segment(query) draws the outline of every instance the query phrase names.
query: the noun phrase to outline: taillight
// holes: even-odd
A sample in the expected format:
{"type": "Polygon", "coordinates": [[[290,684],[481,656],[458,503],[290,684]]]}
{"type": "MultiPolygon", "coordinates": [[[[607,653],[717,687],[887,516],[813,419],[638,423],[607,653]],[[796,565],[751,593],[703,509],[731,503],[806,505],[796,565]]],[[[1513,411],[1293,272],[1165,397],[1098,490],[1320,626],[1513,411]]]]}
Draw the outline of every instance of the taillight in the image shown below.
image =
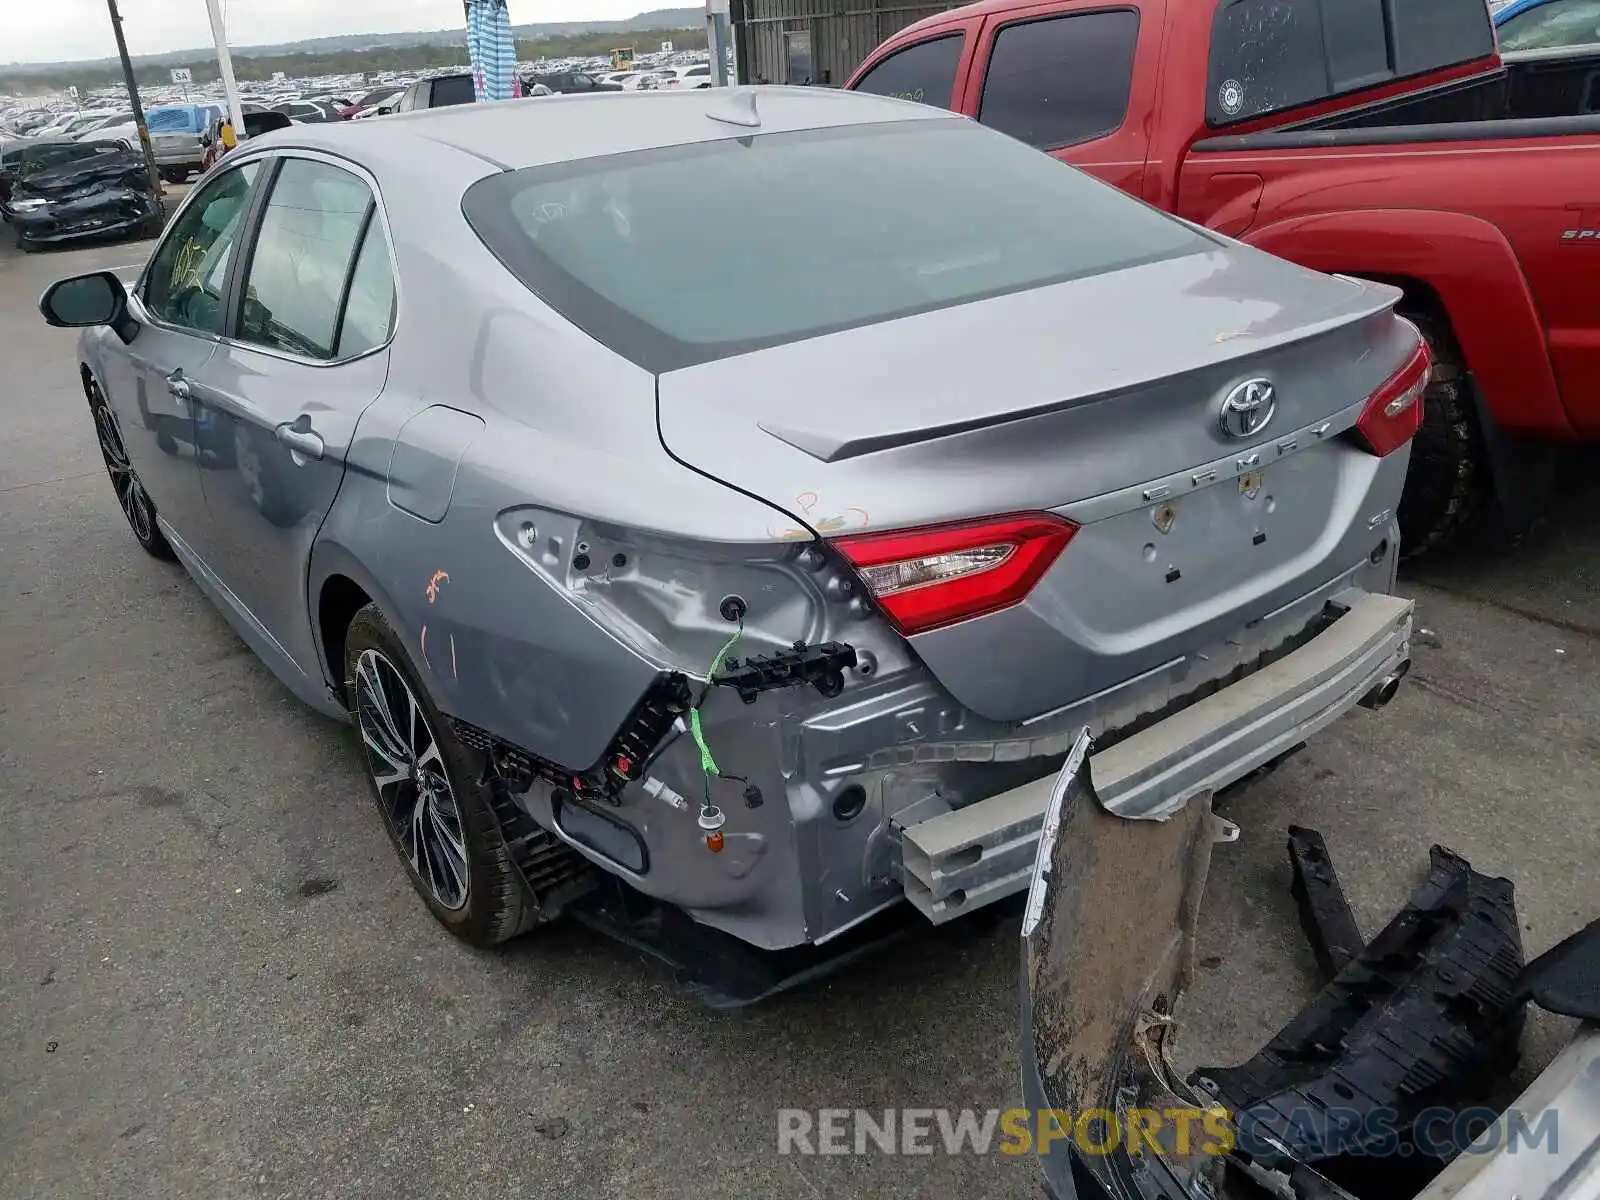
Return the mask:
{"type": "Polygon", "coordinates": [[[1429,381],[1430,357],[1426,342],[1419,337],[1416,349],[1398,371],[1370,396],[1353,430],[1358,441],[1375,455],[1385,456],[1407,443],[1421,427],[1424,413],[1424,394],[1429,381]]]}
{"type": "Polygon", "coordinates": [[[1025,597],[1072,538],[1078,527],[1070,521],[1043,512],[840,538],[832,543],[855,567],[896,628],[909,636],[1013,606],[1025,597]]]}

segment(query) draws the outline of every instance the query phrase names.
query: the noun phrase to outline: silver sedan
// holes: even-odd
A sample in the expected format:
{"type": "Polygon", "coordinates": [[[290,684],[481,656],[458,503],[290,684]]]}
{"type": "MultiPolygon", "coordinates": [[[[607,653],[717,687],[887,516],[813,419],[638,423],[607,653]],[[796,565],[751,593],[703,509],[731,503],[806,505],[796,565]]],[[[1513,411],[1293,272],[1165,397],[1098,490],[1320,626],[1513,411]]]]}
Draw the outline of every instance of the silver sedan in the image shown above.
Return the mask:
{"type": "Polygon", "coordinates": [[[859,947],[904,915],[943,922],[1025,888],[1054,769],[1085,726],[1096,734],[1095,786],[1116,812],[1154,818],[1268,765],[1360,701],[1386,703],[1407,666],[1410,605],[1392,598],[1398,501],[1429,363],[1416,330],[1393,315],[1393,289],[1309,272],[1168,217],[1009,138],[942,111],[860,93],[774,88],[550,98],[282,131],[245,143],[196,185],[132,289],[103,274],[62,281],[40,303],[52,324],[85,327],[77,367],[117,496],[143,548],[178,560],[285,685],[315,709],[353,720],[377,804],[414,884],[439,921],[474,944],[491,944],[567,912],[703,971],[733,999],[763,994],[816,968],[764,952],[859,947]]]}

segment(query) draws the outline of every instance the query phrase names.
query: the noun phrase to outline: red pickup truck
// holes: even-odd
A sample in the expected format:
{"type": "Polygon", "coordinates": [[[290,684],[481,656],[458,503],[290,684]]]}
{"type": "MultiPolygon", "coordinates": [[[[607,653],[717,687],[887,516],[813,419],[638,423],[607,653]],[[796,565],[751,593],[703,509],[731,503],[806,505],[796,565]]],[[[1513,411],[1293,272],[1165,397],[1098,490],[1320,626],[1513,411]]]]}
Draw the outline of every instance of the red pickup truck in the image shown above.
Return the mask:
{"type": "MultiPolygon", "coordinates": [[[[1386,280],[1404,289],[1403,312],[1422,326],[1437,362],[1399,516],[1409,553],[1441,545],[1491,499],[1513,527],[1529,520],[1543,503],[1559,444],[1600,439],[1600,48],[1501,58],[1483,0],[985,0],[911,24],[873,51],[845,86],[946,107],[1000,129],[1172,213],[1317,270],[1386,280]]],[[[1271,313],[1241,312],[1241,323],[1271,320],[1271,313]]]]}

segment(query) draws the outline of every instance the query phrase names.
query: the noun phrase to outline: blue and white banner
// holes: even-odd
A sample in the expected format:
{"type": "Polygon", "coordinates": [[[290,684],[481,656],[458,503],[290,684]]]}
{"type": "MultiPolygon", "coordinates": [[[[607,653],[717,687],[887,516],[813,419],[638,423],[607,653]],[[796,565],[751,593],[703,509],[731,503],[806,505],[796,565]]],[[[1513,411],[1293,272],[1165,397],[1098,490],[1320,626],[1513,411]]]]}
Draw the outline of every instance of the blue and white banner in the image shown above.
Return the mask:
{"type": "Polygon", "coordinates": [[[480,102],[512,99],[520,94],[520,82],[517,75],[516,48],[507,7],[506,0],[468,0],[466,15],[469,53],[472,64],[477,98],[480,102]]]}

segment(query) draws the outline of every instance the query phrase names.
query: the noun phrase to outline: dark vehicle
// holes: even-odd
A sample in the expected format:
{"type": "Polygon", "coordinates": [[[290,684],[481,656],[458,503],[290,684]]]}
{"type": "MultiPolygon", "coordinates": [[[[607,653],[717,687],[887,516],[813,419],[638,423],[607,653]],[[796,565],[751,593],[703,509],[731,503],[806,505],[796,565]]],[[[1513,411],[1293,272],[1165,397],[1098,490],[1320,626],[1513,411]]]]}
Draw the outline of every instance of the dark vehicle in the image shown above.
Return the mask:
{"type": "MultiPolygon", "coordinates": [[[[280,129],[288,128],[294,123],[287,114],[274,110],[246,111],[242,112],[245,135],[247,139],[280,129]]],[[[231,147],[227,145],[222,133],[225,118],[216,118],[206,136],[206,146],[201,172],[209,170],[231,147]]]]}
{"type": "Polygon", "coordinates": [[[536,73],[523,77],[523,92],[531,95],[535,86],[542,85],[554,93],[565,94],[579,94],[593,92],[619,92],[624,90],[620,84],[599,80],[584,72],[554,72],[550,73],[536,73]]]}
{"type": "Polygon", "coordinates": [[[294,121],[308,123],[322,123],[341,119],[339,109],[331,103],[304,100],[288,102],[274,106],[274,111],[287,115],[294,121]]]}
{"type": "Polygon", "coordinates": [[[49,162],[69,157],[72,148],[79,144],[70,136],[56,138],[21,138],[0,145],[0,207],[9,201],[12,187],[23,170],[25,163],[35,168],[49,162]]]}
{"type": "Polygon", "coordinates": [[[83,237],[135,234],[153,236],[160,232],[165,213],[156,195],[143,154],[123,142],[97,142],[28,147],[22,154],[19,170],[4,208],[5,219],[14,227],[18,246],[26,251],[83,237]]]}
{"type": "Polygon", "coordinates": [[[462,73],[419,80],[409,86],[391,111],[401,113],[477,102],[473,75],[462,73]]]}
{"type": "Polygon", "coordinates": [[[385,101],[399,96],[406,89],[398,84],[375,88],[353,103],[342,108],[339,113],[340,119],[350,119],[363,110],[381,104],[385,101]]]}

